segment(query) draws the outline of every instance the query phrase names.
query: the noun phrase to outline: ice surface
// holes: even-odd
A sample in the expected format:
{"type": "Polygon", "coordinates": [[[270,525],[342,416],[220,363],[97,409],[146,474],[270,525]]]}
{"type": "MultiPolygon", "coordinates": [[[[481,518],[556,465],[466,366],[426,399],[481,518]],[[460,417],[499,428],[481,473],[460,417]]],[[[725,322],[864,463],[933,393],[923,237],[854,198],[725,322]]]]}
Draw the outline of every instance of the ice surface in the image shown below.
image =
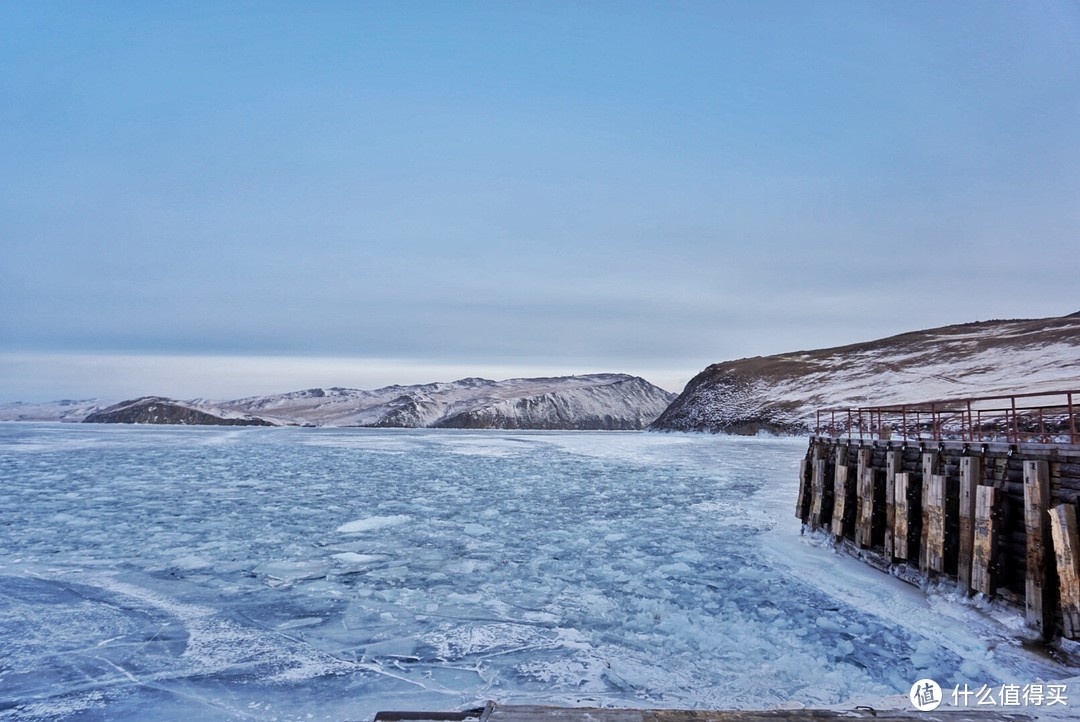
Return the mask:
{"type": "Polygon", "coordinates": [[[929,595],[835,553],[822,537],[801,536],[793,513],[798,466],[806,441],[624,433],[528,433],[323,429],[216,429],[0,424],[0,719],[363,720],[379,709],[452,709],[484,702],[683,707],[768,707],[781,704],[836,705],[903,694],[918,677],[975,685],[1065,678],[1078,673],[1026,650],[1015,614],[936,588],[929,595]]]}
{"type": "Polygon", "coordinates": [[[378,530],[401,524],[410,520],[410,517],[405,515],[394,515],[390,516],[377,516],[356,520],[342,525],[337,528],[338,533],[359,533],[378,530]]]}

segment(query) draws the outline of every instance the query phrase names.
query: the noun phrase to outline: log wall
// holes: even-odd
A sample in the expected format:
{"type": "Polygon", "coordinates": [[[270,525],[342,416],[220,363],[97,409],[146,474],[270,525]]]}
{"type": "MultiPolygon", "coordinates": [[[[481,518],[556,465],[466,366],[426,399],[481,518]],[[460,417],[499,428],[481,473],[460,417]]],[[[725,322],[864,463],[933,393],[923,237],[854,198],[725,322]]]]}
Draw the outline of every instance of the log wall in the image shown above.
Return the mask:
{"type": "Polygon", "coordinates": [[[872,441],[817,436],[811,438],[802,471],[796,514],[808,528],[833,536],[837,544],[868,562],[914,584],[950,579],[967,592],[996,597],[1024,609],[1027,623],[1048,639],[1057,634],[1080,640],[1080,550],[1077,545],[1077,507],[1080,502],[1080,446],[1066,445],[872,441]]]}

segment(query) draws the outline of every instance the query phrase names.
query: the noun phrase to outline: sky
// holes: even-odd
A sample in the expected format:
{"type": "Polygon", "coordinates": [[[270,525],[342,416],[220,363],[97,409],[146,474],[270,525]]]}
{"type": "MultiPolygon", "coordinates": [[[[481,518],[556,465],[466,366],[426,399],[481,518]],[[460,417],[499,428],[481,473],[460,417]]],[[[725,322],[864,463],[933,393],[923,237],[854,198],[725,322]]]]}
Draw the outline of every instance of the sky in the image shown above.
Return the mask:
{"type": "Polygon", "coordinates": [[[1080,2],[867,2],[685,2],[232,2],[101,2],[0,3],[0,375],[0,401],[161,396],[226,398],[328,385],[372,388],[388,384],[611,371],[637,374],[675,392],[709,363],[863,341],[917,329],[978,320],[1059,316],[1080,310],[1080,2]]]}

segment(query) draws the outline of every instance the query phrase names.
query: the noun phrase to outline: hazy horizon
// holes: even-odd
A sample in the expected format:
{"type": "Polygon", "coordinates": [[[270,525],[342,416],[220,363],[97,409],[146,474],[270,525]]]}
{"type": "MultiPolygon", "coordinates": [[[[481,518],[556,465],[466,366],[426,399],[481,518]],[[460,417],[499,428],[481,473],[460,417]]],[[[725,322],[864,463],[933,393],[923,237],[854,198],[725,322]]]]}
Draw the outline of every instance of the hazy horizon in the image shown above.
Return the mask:
{"type": "MultiPolygon", "coordinates": [[[[237,356],[90,356],[42,354],[22,357],[0,356],[0,367],[9,371],[9,382],[23,379],[28,388],[40,378],[54,378],[53,388],[69,388],[73,393],[33,398],[0,399],[0,403],[40,403],[64,400],[89,400],[118,401],[153,395],[182,399],[230,400],[252,396],[272,395],[314,388],[342,387],[370,390],[397,385],[402,386],[450,382],[476,377],[499,381],[517,378],[565,377],[598,374],[627,374],[641,377],[666,390],[679,394],[689,377],[667,377],[657,373],[635,373],[617,369],[577,370],[563,371],[557,368],[510,366],[399,365],[393,362],[336,358],[237,356]],[[124,379],[113,391],[95,395],[78,393],[80,380],[90,376],[124,379]],[[359,380],[359,384],[331,380],[343,378],[359,380]],[[125,389],[144,388],[141,393],[125,393],[125,389]],[[303,383],[311,379],[324,379],[322,383],[303,383]]],[[[98,388],[109,388],[98,382],[98,388]]]]}

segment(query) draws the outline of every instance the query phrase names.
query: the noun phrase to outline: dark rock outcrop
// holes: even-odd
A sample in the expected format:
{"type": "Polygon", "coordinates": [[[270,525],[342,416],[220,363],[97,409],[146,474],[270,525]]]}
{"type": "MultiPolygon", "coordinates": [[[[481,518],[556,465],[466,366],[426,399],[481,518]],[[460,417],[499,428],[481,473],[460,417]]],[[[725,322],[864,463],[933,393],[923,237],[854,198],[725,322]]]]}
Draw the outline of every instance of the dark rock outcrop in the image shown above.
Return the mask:
{"type": "Polygon", "coordinates": [[[90,414],[82,421],[86,423],[168,424],[189,425],[262,426],[273,426],[269,421],[255,417],[223,417],[168,398],[152,396],[122,402],[90,414]]]}
{"type": "Polygon", "coordinates": [[[556,391],[521,398],[502,400],[459,412],[439,420],[433,426],[441,428],[482,429],[593,430],[643,430],[658,411],[675,396],[637,377],[628,377],[614,383],[587,389],[576,389],[572,392],[556,391]]]}

